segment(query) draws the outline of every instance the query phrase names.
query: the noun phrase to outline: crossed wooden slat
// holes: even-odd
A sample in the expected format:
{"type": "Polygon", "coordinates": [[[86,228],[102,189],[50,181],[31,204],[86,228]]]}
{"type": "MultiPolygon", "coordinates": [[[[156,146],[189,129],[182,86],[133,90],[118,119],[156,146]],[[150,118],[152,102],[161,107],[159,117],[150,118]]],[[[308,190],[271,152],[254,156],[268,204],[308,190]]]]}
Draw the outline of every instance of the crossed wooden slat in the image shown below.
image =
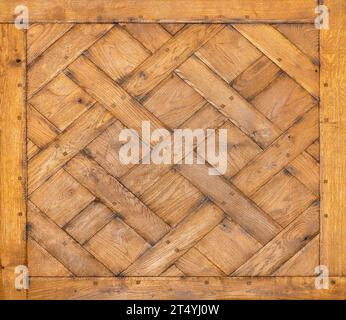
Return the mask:
{"type": "MultiPolygon", "coordinates": [[[[52,29],[50,38],[37,40],[42,48],[48,48],[45,52],[30,47],[32,63],[29,68],[29,92],[34,109],[40,93],[62,72],[88,94],[85,98],[98,101],[69,124],[60,129],[52,127],[50,136],[31,144],[33,154],[29,164],[29,193],[35,194],[62,167],[94,196],[95,201],[61,229],[35,206],[31,207],[31,237],[67,267],[74,275],[83,276],[118,274],[129,275],[175,275],[188,274],[187,265],[195,265],[198,274],[208,273],[246,275],[268,275],[274,273],[302,248],[318,233],[317,215],[318,203],[310,205],[318,196],[316,173],[319,167],[313,158],[304,153],[318,138],[318,108],[311,106],[285,133],[246,100],[257,95],[267,87],[261,83],[247,89],[246,80],[252,78],[255,70],[261,70],[266,76],[266,83],[272,82],[280,72],[278,66],[317,98],[316,81],[318,69],[308,56],[284,37],[273,26],[261,25],[258,29],[240,25],[233,26],[264,53],[234,79],[224,79],[214,66],[205,64],[207,55],[202,56],[197,52],[221,31],[231,27],[220,25],[187,25],[181,29],[172,26],[148,25],[147,31],[155,32],[156,38],[137,25],[114,26],[109,25],[79,26],[52,29]],[[207,165],[181,165],[174,167],[182,176],[207,197],[205,202],[196,206],[177,225],[169,226],[143,202],[145,190],[150,191],[173,166],[136,165],[120,177],[114,177],[90,153],[81,151],[119,120],[124,126],[140,130],[142,121],[149,120],[154,128],[168,126],[146,108],[146,102],[152,93],[173,71],[209,102],[180,126],[203,125],[217,128],[229,120],[263,150],[229,180],[216,176],[207,176],[207,165]],[[314,193],[309,202],[304,204],[306,211],[283,228],[251,199],[252,195],[283,169],[294,175],[314,193]],[[134,45],[139,55],[135,61],[129,61],[129,70],[126,75],[111,61],[112,47],[108,53],[106,37],[128,37],[131,33],[131,42],[139,40],[144,49],[134,45]],[[234,253],[235,261],[232,266],[223,263],[221,251],[217,257],[210,254],[212,239],[226,235],[229,229],[239,235],[230,240],[234,246],[239,246],[241,241],[250,245],[234,253]],[[120,255],[119,262],[107,246],[122,232],[126,235],[114,249],[120,255]],[[93,227],[81,234],[78,230],[78,223],[85,224],[97,217],[93,227]],[[302,169],[307,163],[315,175],[315,180],[302,169]],[[205,271],[196,266],[196,259],[205,260],[205,271]],[[59,235],[59,239],[49,239],[49,233],[59,235]],[[275,251],[275,247],[285,247],[284,253],[275,251]],[[123,220],[114,220],[112,212],[116,213],[123,220]],[[73,256],[82,256],[81,261],[72,261],[73,256]],[[277,42],[273,46],[268,37],[274,38],[277,42]],[[267,35],[263,39],[257,36],[263,32],[267,35]],[[289,52],[283,59],[283,52],[289,52]],[[231,81],[231,86],[224,80],[231,81]]],[[[36,137],[47,128],[48,120],[39,112],[35,117],[40,119],[36,137]]],[[[118,49],[122,54],[126,47],[118,49]]],[[[202,199],[196,197],[196,204],[202,199]]]]}

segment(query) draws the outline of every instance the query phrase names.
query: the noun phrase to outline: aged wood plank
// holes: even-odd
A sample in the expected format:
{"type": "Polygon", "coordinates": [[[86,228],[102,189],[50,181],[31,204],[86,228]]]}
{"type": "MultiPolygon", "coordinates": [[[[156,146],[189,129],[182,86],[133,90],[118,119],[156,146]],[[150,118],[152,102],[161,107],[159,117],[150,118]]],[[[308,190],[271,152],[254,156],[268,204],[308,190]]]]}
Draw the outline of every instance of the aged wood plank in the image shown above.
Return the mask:
{"type": "Polygon", "coordinates": [[[290,225],[281,232],[271,241],[248,260],[231,275],[234,276],[266,276],[270,275],[274,272],[285,262],[308,243],[311,239],[315,237],[319,229],[319,203],[317,202],[310,207],[290,225]]]}
{"type": "Polygon", "coordinates": [[[177,74],[197,91],[216,108],[227,117],[246,134],[250,136],[255,141],[262,146],[267,146],[282,132],[277,128],[231,87],[213,72],[203,63],[197,57],[191,57],[176,70],[177,74]]]}
{"type": "Polygon", "coordinates": [[[30,202],[28,202],[28,213],[29,233],[32,238],[66,266],[68,266],[70,271],[77,276],[109,276],[113,274],[106,268],[66,233],[55,224],[34,205],[30,202]]]}
{"type": "Polygon", "coordinates": [[[243,36],[231,26],[229,25],[213,37],[194,54],[213,70],[217,74],[228,83],[235,79],[241,73],[263,55],[263,54],[243,36]]]}
{"type": "Polygon", "coordinates": [[[118,274],[126,268],[147,250],[151,247],[145,240],[119,218],[115,218],[87,242],[84,246],[87,250],[91,252],[114,273],[118,274]]]}
{"type": "Polygon", "coordinates": [[[70,65],[66,71],[67,75],[80,86],[84,89],[93,97],[102,104],[119,120],[128,128],[132,128],[140,132],[141,132],[142,121],[150,121],[151,127],[153,128],[164,128],[165,126],[160,121],[144,108],[130,95],[103,72],[94,65],[90,60],[83,56],[80,56],[75,62],[70,65]]]}
{"type": "Polygon", "coordinates": [[[69,234],[81,244],[83,244],[88,240],[114,218],[115,214],[108,208],[99,201],[96,200],[83,210],[74,218],[65,225],[64,228],[69,234]]]}
{"type": "Polygon", "coordinates": [[[26,223],[25,186],[26,175],[24,167],[25,151],[25,102],[24,98],[25,76],[25,32],[16,29],[14,25],[0,24],[0,31],[0,103],[0,268],[2,269],[0,281],[1,285],[1,296],[5,299],[25,299],[26,295],[25,291],[16,291],[14,285],[14,268],[18,265],[26,265],[26,260],[25,221],[26,223]]]}
{"type": "Polygon", "coordinates": [[[235,270],[244,263],[263,246],[247,233],[237,224],[225,218],[221,223],[203,238],[195,247],[202,253],[221,270],[226,274],[229,274],[235,270]]]}
{"type": "Polygon", "coordinates": [[[303,153],[293,160],[286,168],[289,172],[293,175],[311,191],[316,195],[319,196],[320,184],[320,168],[318,162],[311,156],[307,152],[303,152],[303,153]]]}
{"type": "Polygon", "coordinates": [[[185,275],[190,276],[220,276],[225,275],[220,269],[209,260],[199,251],[195,248],[192,248],[184,254],[181,258],[177,260],[175,264],[185,275]]]}
{"type": "Polygon", "coordinates": [[[154,185],[146,190],[141,197],[141,200],[167,223],[171,226],[176,226],[191,210],[199,205],[204,198],[203,194],[193,186],[183,177],[174,171],[170,171],[159,179],[154,185]]]}
{"type": "Polygon", "coordinates": [[[184,274],[179,268],[174,265],[173,265],[170,267],[159,276],[164,277],[180,277],[184,276],[184,274]]]}
{"type": "Polygon", "coordinates": [[[283,227],[288,225],[308,207],[318,196],[309,191],[306,187],[287,171],[283,170],[277,174],[256,192],[251,198],[254,202],[283,227]]]}
{"type": "Polygon", "coordinates": [[[33,157],[29,163],[28,172],[29,184],[28,182],[29,193],[32,193],[36,189],[47,179],[56,172],[69,160],[74,156],[90,142],[95,138],[108,126],[112,124],[115,120],[111,114],[98,104],[97,104],[85,113],[66,131],[57,137],[45,150],[33,157]]]}
{"type": "Polygon", "coordinates": [[[96,102],[91,97],[65,75],[61,73],[55,78],[36,95],[29,100],[30,104],[34,106],[37,110],[60,130],[64,130],[83,113],[92,106],[96,102]]]}
{"type": "Polygon", "coordinates": [[[259,24],[235,24],[234,27],[267,56],[282,69],[286,72],[315,97],[319,98],[319,68],[318,63],[304,53],[293,44],[283,35],[273,27],[269,25],[259,24]]]}
{"type": "Polygon", "coordinates": [[[115,81],[120,82],[151,54],[145,49],[141,43],[131,36],[128,32],[116,24],[106,35],[84,53],[92,61],[115,81]]]}
{"type": "Polygon", "coordinates": [[[113,25],[107,24],[97,24],[89,25],[86,24],[82,25],[76,25],[44,52],[40,59],[36,60],[28,69],[28,96],[30,97],[35,93],[72,62],[85,50],[106,33],[113,25]]]}
{"type": "Polygon", "coordinates": [[[236,78],[231,82],[232,87],[236,90],[245,98],[249,100],[253,98],[269,85],[278,75],[282,72],[280,68],[264,55],[245,70],[236,78]]]}
{"type": "Polygon", "coordinates": [[[53,140],[55,139],[60,132],[61,131],[51,123],[30,104],[27,109],[27,120],[28,130],[27,134],[29,139],[33,141],[39,148],[43,148],[47,145],[53,140]]]}
{"type": "Polygon", "coordinates": [[[244,230],[245,230],[261,243],[264,244],[271,240],[281,229],[281,228],[270,216],[266,214],[254,204],[245,197],[233,186],[221,177],[208,175],[208,167],[205,165],[194,164],[190,165],[181,164],[176,166],[178,171],[193,184],[197,187],[221,208],[222,208],[231,219],[242,226],[244,230]]]}
{"type": "Polygon", "coordinates": [[[232,182],[242,191],[247,195],[251,194],[255,191],[264,183],[270,179],[274,174],[278,172],[292,160],[297,156],[319,136],[319,121],[318,108],[315,107],[305,114],[297,122],[262,153],[258,156],[232,178],[232,182]]]}
{"type": "Polygon", "coordinates": [[[346,2],[341,0],[332,1],[328,0],[323,3],[330,9],[330,25],[328,30],[321,30],[321,62],[322,66],[321,75],[321,157],[321,195],[322,199],[321,208],[321,227],[322,231],[321,238],[321,262],[328,267],[331,275],[346,275],[346,193],[346,156],[345,152],[346,146],[346,107],[345,103],[346,81],[346,56],[345,52],[346,34],[346,23],[345,18],[346,2]]]}
{"type": "Polygon", "coordinates": [[[224,214],[221,210],[211,203],[207,202],[199,209],[194,212],[184,220],[177,228],[173,229],[150,249],[145,253],[121,274],[127,276],[145,275],[146,276],[157,276],[165,270],[176,260],[184,254],[187,250],[195,245],[198,241],[218,224],[222,221],[224,214]]]}
{"type": "Polygon", "coordinates": [[[192,299],[196,300],[205,299],[215,300],[220,299],[259,299],[263,300],[272,299],[346,299],[346,277],[330,277],[330,290],[320,290],[315,288],[315,277],[239,277],[184,277],[183,279],[174,277],[133,277],[129,278],[106,279],[100,277],[95,286],[95,279],[91,278],[78,279],[56,278],[31,278],[31,289],[29,293],[29,299],[37,300],[42,299],[112,299],[151,299],[156,300],[160,299],[167,300],[177,299],[179,300],[192,299]]]}
{"type": "Polygon", "coordinates": [[[152,244],[157,241],[170,230],[169,226],[147,207],[134,195],[113,177],[108,174],[94,161],[90,159],[84,154],[79,154],[70,161],[65,168],[73,177],[104,202],[110,208],[122,217],[126,223],[136,230],[141,236],[152,244]]]}
{"type": "Polygon", "coordinates": [[[278,276],[311,276],[316,275],[315,269],[319,264],[319,248],[320,244],[319,235],[317,235],[304,247],[299,251],[291,258],[281,266],[278,270],[273,273],[273,275],[278,276]]]}
{"type": "Polygon", "coordinates": [[[29,236],[27,248],[28,252],[28,265],[30,276],[45,276],[68,277],[73,275],[66,267],[33,239],[29,236]]]}
{"type": "Polygon", "coordinates": [[[31,194],[30,199],[35,205],[58,225],[62,227],[72,219],[83,209],[94,200],[94,196],[74,179],[64,170],[61,169],[31,194]]]}
{"type": "MultiPolygon", "coordinates": [[[[96,2],[90,2],[86,7],[82,0],[73,1],[63,0],[53,0],[49,1],[41,0],[28,0],[26,3],[28,6],[30,14],[30,21],[35,22],[39,21],[52,22],[112,22],[116,21],[125,22],[197,22],[222,21],[226,22],[251,21],[267,21],[280,22],[284,21],[295,22],[313,22],[315,17],[314,10],[316,4],[316,0],[279,0],[273,1],[263,0],[259,0],[255,2],[251,0],[191,0],[187,2],[176,0],[167,1],[163,0],[117,0],[116,2],[108,0],[100,0],[96,2]]],[[[2,0],[0,8],[0,22],[13,22],[13,15],[16,3],[10,0],[2,0]]]]}
{"type": "Polygon", "coordinates": [[[283,131],[286,131],[300,116],[306,112],[318,102],[305,90],[286,74],[281,74],[266,88],[251,101],[251,104],[278,127],[283,131]]]}
{"type": "Polygon", "coordinates": [[[28,170],[28,183],[29,193],[31,193],[60,168],[83,148],[92,140],[98,136],[104,129],[115,121],[112,115],[101,106],[97,104],[76,120],[70,128],[63,133],[42,152],[33,157],[29,163],[28,170]]]}
{"type": "Polygon", "coordinates": [[[146,48],[152,53],[158,49],[166,42],[171,38],[171,35],[163,28],[158,24],[143,24],[130,23],[126,24],[119,24],[124,28],[146,48]]]}
{"type": "Polygon", "coordinates": [[[170,72],[171,72],[204,44],[224,27],[223,25],[213,24],[206,25],[201,24],[197,25],[191,25],[187,26],[173,38],[169,40],[158,50],[143,63],[124,81],[123,86],[128,92],[137,98],[140,99],[144,98],[147,93],[168,76],[170,72]]]}
{"type": "Polygon", "coordinates": [[[72,28],[73,24],[61,24],[54,23],[50,24],[32,24],[28,30],[27,37],[27,63],[29,64],[33,62],[37,58],[49,47],[69,30],[72,28]]]}

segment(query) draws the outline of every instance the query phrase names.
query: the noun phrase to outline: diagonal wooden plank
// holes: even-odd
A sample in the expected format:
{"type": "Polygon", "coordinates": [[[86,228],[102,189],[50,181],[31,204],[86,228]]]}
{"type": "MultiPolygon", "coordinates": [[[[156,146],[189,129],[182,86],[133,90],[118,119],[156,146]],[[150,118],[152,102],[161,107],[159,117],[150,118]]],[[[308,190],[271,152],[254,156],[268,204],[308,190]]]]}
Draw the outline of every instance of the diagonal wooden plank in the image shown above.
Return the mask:
{"type": "Polygon", "coordinates": [[[27,243],[28,267],[30,271],[30,276],[58,276],[63,277],[61,276],[69,277],[73,275],[66,267],[33,239],[29,236],[27,243]]]}
{"type": "Polygon", "coordinates": [[[259,144],[264,147],[268,146],[281,132],[267,119],[249,103],[242,97],[230,86],[213,72],[203,63],[197,57],[191,57],[176,70],[177,74],[190,85],[222,113],[227,117],[246,134],[259,144]]]}
{"type": "Polygon", "coordinates": [[[278,172],[313,142],[319,135],[319,112],[318,108],[314,107],[312,109],[302,116],[298,122],[297,122],[262,153],[258,156],[232,178],[232,182],[243,192],[247,195],[251,195],[253,193],[263,184],[271,178],[274,174],[278,172]]]}
{"type": "Polygon", "coordinates": [[[119,24],[143,45],[147,49],[152,53],[153,53],[157,50],[166,42],[172,37],[160,24],[145,24],[127,23],[125,24],[119,24]]]}
{"type": "Polygon", "coordinates": [[[299,251],[291,258],[283,264],[272,274],[278,276],[312,276],[316,275],[315,268],[320,264],[319,259],[319,248],[320,242],[319,235],[316,235],[308,244],[299,251]]]}
{"type": "Polygon", "coordinates": [[[49,121],[39,112],[32,106],[28,104],[27,111],[27,120],[28,130],[27,134],[29,139],[36,145],[40,148],[43,148],[56,138],[60,134],[60,130],[49,121]]]}
{"type": "Polygon", "coordinates": [[[68,163],[65,168],[71,175],[91,192],[101,199],[106,205],[121,216],[128,225],[135,229],[141,236],[152,244],[156,242],[170,230],[170,227],[147,207],[134,195],[121,184],[94,161],[90,159],[84,154],[79,154],[68,163]]]}
{"type": "Polygon", "coordinates": [[[47,83],[61,71],[65,68],[81,54],[85,50],[93,44],[98,39],[104,35],[112,26],[111,24],[94,24],[90,25],[86,24],[76,25],[50,47],[49,47],[45,53],[28,68],[28,95],[29,97],[38,91],[41,87],[47,83]]]}
{"type": "Polygon", "coordinates": [[[142,121],[150,121],[152,129],[165,127],[165,125],[163,124],[124,90],[88,59],[82,56],[69,66],[65,72],[71,79],[107,108],[110,112],[128,128],[132,128],[140,132],[141,132],[142,121]]]}
{"type": "Polygon", "coordinates": [[[98,136],[102,131],[115,121],[114,117],[100,105],[97,104],[87,111],[70,126],[69,129],[60,135],[45,149],[43,151],[32,158],[28,166],[28,185],[29,193],[33,192],[38,187],[48,178],[53,174],[90,142],[92,140],[98,136]]]}
{"type": "Polygon", "coordinates": [[[286,166],[286,169],[293,175],[311,191],[317,196],[319,196],[320,184],[320,167],[317,161],[311,156],[306,152],[304,152],[294,159],[290,164],[286,166]]]}
{"type": "Polygon", "coordinates": [[[61,37],[69,30],[73,27],[73,24],[59,24],[55,23],[49,24],[37,23],[39,24],[32,24],[28,30],[27,37],[27,63],[29,64],[33,62],[37,58],[48,48],[56,41],[61,37]]]}
{"type": "Polygon", "coordinates": [[[162,47],[146,60],[130,75],[128,79],[124,81],[123,86],[127,91],[138,99],[142,99],[151,90],[164,79],[178,66],[210,39],[220,31],[225,26],[216,24],[200,24],[198,25],[190,25],[186,27],[174,37],[166,42],[162,47]]]}
{"type": "Polygon", "coordinates": [[[319,68],[318,64],[300,50],[275,28],[267,24],[258,24],[254,25],[248,24],[234,24],[233,26],[244,36],[283,70],[293,78],[312,95],[317,98],[319,97],[319,68]]]}
{"type": "Polygon", "coordinates": [[[139,258],[127,269],[121,274],[125,276],[134,276],[138,275],[145,276],[157,276],[169,267],[173,262],[186,253],[188,249],[192,247],[206,234],[222,221],[224,214],[221,210],[211,203],[207,202],[198,210],[197,210],[190,215],[180,224],[163,238],[151,249],[146,252],[139,258]]]}
{"type": "Polygon", "coordinates": [[[188,251],[179,259],[174,263],[185,275],[190,276],[225,276],[224,272],[222,271],[215,265],[209,260],[199,251],[194,247],[188,251]]]}
{"type": "Polygon", "coordinates": [[[271,240],[281,229],[281,228],[270,216],[266,214],[254,204],[245,197],[233,186],[220,176],[213,176],[208,174],[208,167],[205,165],[192,164],[194,165],[183,165],[176,165],[177,170],[194,185],[197,187],[222,209],[223,209],[228,216],[261,243],[264,244],[271,240]]]}
{"type": "Polygon", "coordinates": [[[244,264],[233,273],[232,276],[266,276],[270,275],[291,257],[308,243],[318,233],[319,227],[319,202],[317,201],[311,206],[291,224],[281,232],[274,239],[261,249],[244,264]]]}
{"type": "Polygon", "coordinates": [[[28,213],[29,233],[31,237],[73,272],[76,276],[109,276],[113,274],[108,270],[89,253],[67,234],[51,221],[36,207],[30,202],[28,202],[28,213]]]}
{"type": "Polygon", "coordinates": [[[64,226],[64,230],[68,233],[81,244],[83,244],[93,236],[97,232],[101,229],[115,217],[115,214],[108,208],[99,201],[95,200],[75,217],[64,226]]]}
{"type": "Polygon", "coordinates": [[[246,69],[236,78],[231,82],[231,86],[241,94],[245,99],[250,100],[252,99],[270,84],[282,71],[282,70],[269,59],[264,55],[246,69]]]}

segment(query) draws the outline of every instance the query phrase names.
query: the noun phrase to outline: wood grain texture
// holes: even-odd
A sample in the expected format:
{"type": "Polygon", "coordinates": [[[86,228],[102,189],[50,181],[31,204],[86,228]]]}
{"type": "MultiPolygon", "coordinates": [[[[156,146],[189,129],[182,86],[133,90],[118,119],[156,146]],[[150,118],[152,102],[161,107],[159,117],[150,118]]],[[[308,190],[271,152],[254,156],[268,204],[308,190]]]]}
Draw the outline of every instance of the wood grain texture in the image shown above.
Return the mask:
{"type": "MultiPolygon", "coordinates": [[[[47,277],[60,277],[66,288],[55,278],[50,288],[33,284],[33,297],[99,298],[128,297],[149,298],[256,298],[326,298],[345,293],[344,283],[337,278],[331,282],[329,292],[317,292],[314,287],[314,269],[325,258],[332,260],[333,268],[343,269],[343,255],[336,257],[331,244],[344,238],[340,225],[344,219],[338,213],[319,213],[319,110],[318,69],[311,69],[319,64],[317,31],[311,23],[266,23],[256,15],[257,23],[250,23],[256,11],[248,12],[232,26],[219,21],[228,17],[202,17],[204,23],[181,23],[177,20],[142,24],[136,22],[142,13],[132,16],[132,21],[104,21],[103,10],[109,5],[108,0],[100,0],[98,23],[35,23],[28,43],[31,47],[29,71],[28,132],[26,139],[29,164],[28,176],[29,186],[28,263],[37,282],[47,277]],[[119,159],[121,129],[132,128],[140,132],[143,121],[151,121],[151,129],[166,128],[171,135],[175,128],[227,130],[228,168],[222,176],[210,176],[208,170],[213,160],[201,165],[122,164],[119,159]],[[325,234],[320,236],[320,222],[331,214],[332,218],[325,234]],[[327,253],[320,256],[320,237],[330,243],[327,253]]],[[[343,115],[331,107],[333,114],[321,119],[332,130],[342,129],[343,115]]],[[[119,7],[119,14],[133,10],[133,3],[144,12],[158,14],[135,0],[126,2],[127,7],[119,7]]],[[[1,271],[1,290],[13,282],[13,270],[5,267],[1,271]]],[[[63,11],[56,5],[54,14],[65,18],[79,0],[66,3],[63,11]]],[[[193,0],[195,11],[209,9],[215,4],[193,0]]],[[[335,56],[332,50],[325,46],[326,58],[333,69],[335,56]]],[[[156,153],[158,141],[148,141],[148,152],[156,153]]],[[[175,15],[177,1],[172,0],[169,14],[175,15]]],[[[327,92],[326,97],[333,106],[339,102],[327,92]]],[[[342,159],[333,163],[339,170],[344,164],[342,159]]],[[[159,1],[165,15],[168,4],[159,1]]],[[[334,191],[333,200],[343,192],[334,191]]],[[[323,87],[327,90],[330,84],[326,79],[323,87]]],[[[339,152],[345,144],[338,142],[339,152]]],[[[328,186],[329,179],[325,178],[322,183],[328,186]]],[[[188,4],[182,1],[179,10],[188,4]]],[[[329,141],[332,135],[326,130],[329,141]]],[[[248,5],[247,0],[238,5],[248,5]]]]}
{"type": "MultiPolygon", "coordinates": [[[[254,2],[251,0],[195,0],[184,2],[177,0],[173,0],[168,2],[164,0],[137,0],[133,1],[125,0],[119,0],[115,2],[110,0],[100,0],[85,7],[83,1],[53,0],[48,2],[43,0],[28,0],[27,3],[30,13],[30,21],[35,22],[100,22],[104,21],[137,22],[209,22],[217,21],[238,22],[239,20],[248,21],[268,21],[313,22],[315,17],[314,10],[316,4],[316,0],[279,0],[273,1],[261,0],[254,2]]],[[[15,4],[10,0],[2,0],[0,8],[0,22],[8,22],[12,23],[15,4]]]]}
{"type": "Polygon", "coordinates": [[[170,277],[138,277],[111,279],[100,278],[96,281],[92,278],[81,279],[47,278],[32,278],[31,283],[31,289],[29,293],[29,298],[34,300],[43,299],[72,299],[76,300],[89,299],[101,299],[105,300],[120,299],[132,299],[136,300],[153,299],[161,299],[165,300],[174,299],[188,300],[193,299],[197,300],[202,299],[206,300],[225,299],[259,299],[263,300],[274,299],[338,299],[342,300],[346,298],[346,277],[334,277],[330,279],[332,284],[329,290],[319,290],[315,288],[315,277],[232,277],[186,277],[182,278],[170,277]]]}
{"type": "Polygon", "coordinates": [[[237,30],[247,38],[251,42],[259,48],[262,52],[300,84],[315,97],[319,97],[319,68],[318,64],[305,54],[288,40],[278,31],[273,27],[269,25],[261,25],[239,24],[234,26],[237,30]]]}
{"type": "Polygon", "coordinates": [[[322,196],[321,213],[321,227],[322,231],[321,242],[321,262],[328,267],[331,275],[346,275],[346,232],[344,227],[346,223],[346,156],[345,152],[346,146],[346,98],[345,94],[346,62],[345,48],[346,38],[346,23],[345,19],[346,5],[344,1],[338,0],[336,1],[324,1],[330,10],[330,25],[328,30],[321,30],[321,61],[322,65],[321,80],[321,159],[322,163],[321,174],[321,192],[322,196]]]}
{"type": "Polygon", "coordinates": [[[25,167],[25,98],[24,94],[25,80],[25,33],[16,29],[14,25],[0,24],[0,44],[1,48],[0,55],[0,169],[0,268],[2,269],[0,281],[2,288],[0,292],[1,299],[25,299],[26,295],[25,291],[16,291],[14,285],[14,268],[18,265],[26,265],[26,259],[25,222],[26,224],[25,183],[26,178],[25,167]]]}

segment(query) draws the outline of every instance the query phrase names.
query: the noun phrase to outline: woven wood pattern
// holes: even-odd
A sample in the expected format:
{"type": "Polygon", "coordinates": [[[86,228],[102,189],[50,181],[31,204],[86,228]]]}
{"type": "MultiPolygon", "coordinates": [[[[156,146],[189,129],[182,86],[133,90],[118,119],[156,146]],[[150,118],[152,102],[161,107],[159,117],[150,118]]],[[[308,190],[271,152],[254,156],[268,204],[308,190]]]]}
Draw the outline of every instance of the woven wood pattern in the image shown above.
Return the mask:
{"type": "Polygon", "coordinates": [[[319,265],[319,74],[318,31],[310,24],[253,25],[194,24],[34,24],[28,31],[28,205],[28,255],[30,274],[36,276],[300,276],[313,275],[315,266],[319,265]],[[119,160],[119,133],[124,128],[133,128],[140,131],[142,121],[150,121],[153,128],[199,128],[228,129],[228,170],[223,176],[208,176],[208,165],[122,165],[119,160]]]}

